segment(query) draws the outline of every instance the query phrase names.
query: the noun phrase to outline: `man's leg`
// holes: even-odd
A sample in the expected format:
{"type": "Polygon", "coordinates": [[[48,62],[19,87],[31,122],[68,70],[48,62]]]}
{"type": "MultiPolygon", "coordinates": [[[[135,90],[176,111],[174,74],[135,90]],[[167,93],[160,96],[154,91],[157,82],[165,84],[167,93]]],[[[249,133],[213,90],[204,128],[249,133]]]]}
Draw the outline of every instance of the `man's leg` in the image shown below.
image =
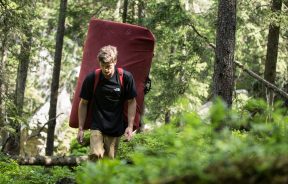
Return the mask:
{"type": "Polygon", "coordinates": [[[110,157],[108,158],[114,159],[116,156],[116,154],[118,147],[120,139],[120,137],[113,137],[105,135],[104,136],[104,145],[105,151],[104,155],[110,157]]]}
{"type": "Polygon", "coordinates": [[[89,158],[91,161],[95,161],[99,159],[103,158],[104,152],[104,141],[103,134],[98,130],[91,130],[90,143],[90,151],[89,158]]]}

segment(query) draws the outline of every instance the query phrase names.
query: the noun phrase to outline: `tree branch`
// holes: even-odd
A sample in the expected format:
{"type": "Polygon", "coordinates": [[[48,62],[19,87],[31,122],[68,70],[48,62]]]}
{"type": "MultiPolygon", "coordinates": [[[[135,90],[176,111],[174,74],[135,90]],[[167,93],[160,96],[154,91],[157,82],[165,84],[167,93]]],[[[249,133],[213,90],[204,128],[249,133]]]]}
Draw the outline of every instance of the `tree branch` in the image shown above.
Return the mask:
{"type": "Polygon", "coordinates": [[[215,44],[209,42],[209,39],[205,36],[204,36],[201,34],[199,32],[196,28],[195,25],[194,25],[190,23],[189,22],[189,27],[190,25],[193,30],[193,32],[194,30],[196,34],[200,37],[205,40],[205,41],[211,48],[215,50],[216,48],[215,44]]]}
{"type": "Polygon", "coordinates": [[[48,125],[50,121],[52,121],[56,119],[61,115],[64,113],[61,113],[56,116],[56,117],[49,120],[40,128],[38,132],[34,134],[29,136],[26,140],[26,141],[34,137],[40,136],[41,134],[40,133],[42,132],[46,125],[48,125]]]}

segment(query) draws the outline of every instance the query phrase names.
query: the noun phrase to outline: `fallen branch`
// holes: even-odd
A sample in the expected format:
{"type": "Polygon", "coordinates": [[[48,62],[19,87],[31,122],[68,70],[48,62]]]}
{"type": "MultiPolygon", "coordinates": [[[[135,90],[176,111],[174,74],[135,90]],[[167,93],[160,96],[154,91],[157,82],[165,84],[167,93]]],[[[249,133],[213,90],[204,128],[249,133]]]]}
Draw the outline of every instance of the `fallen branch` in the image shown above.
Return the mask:
{"type": "Polygon", "coordinates": [[[14,158],[18,163],[20,165],[33,165],[50,166],[76,166],[83,162],[88,161],[88,156],[38,156],[36,157],[18,157],[14,158]]]}
{"type": "Polygon", "coordinates": [[[243,64],[238,61],[235,60],[234,63],[240,68],[254,78],[263,83],[266,87],[271,89],[273,90],[285,98],[288,99],[288,94],[284,91],[279,88],[273,84],[262,78],[258,75],[249,69],[244,66],[243,64]]]}

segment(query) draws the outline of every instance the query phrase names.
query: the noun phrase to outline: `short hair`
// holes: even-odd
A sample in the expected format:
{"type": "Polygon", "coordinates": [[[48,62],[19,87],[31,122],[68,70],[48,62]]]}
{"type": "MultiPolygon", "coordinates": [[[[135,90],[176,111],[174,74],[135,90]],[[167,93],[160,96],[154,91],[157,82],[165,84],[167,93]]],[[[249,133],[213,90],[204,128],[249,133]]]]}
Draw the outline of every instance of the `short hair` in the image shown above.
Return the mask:
{"type": "Polygon", "coordinates": [[[114,46],[109,45],[102,47],[99,52],[97,56],[99,62],[104,63],[109,63],[117,60],[117,53],[118,55],[117,48],[114,46]]]}

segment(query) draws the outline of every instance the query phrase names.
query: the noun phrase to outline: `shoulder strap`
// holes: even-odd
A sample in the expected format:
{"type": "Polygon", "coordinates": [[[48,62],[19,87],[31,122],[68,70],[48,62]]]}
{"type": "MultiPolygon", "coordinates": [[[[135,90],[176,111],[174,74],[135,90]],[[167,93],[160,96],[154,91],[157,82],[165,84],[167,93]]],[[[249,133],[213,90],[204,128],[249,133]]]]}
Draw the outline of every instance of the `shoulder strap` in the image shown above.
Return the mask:
{"type": "Polygon", "coordinates": [[[102,69],[96,69],[95,72],[95,78],[94,83],[93,92],[95,92],[95,90],[98,84],[100,76],[101,70],[102,69]]]}
{"type": "Polygon", "coordinates": [[[119,78],[121,87],[122,89],[124,85],[123,84],[123,68],[117,68],[119,76],[119,78]]]}

